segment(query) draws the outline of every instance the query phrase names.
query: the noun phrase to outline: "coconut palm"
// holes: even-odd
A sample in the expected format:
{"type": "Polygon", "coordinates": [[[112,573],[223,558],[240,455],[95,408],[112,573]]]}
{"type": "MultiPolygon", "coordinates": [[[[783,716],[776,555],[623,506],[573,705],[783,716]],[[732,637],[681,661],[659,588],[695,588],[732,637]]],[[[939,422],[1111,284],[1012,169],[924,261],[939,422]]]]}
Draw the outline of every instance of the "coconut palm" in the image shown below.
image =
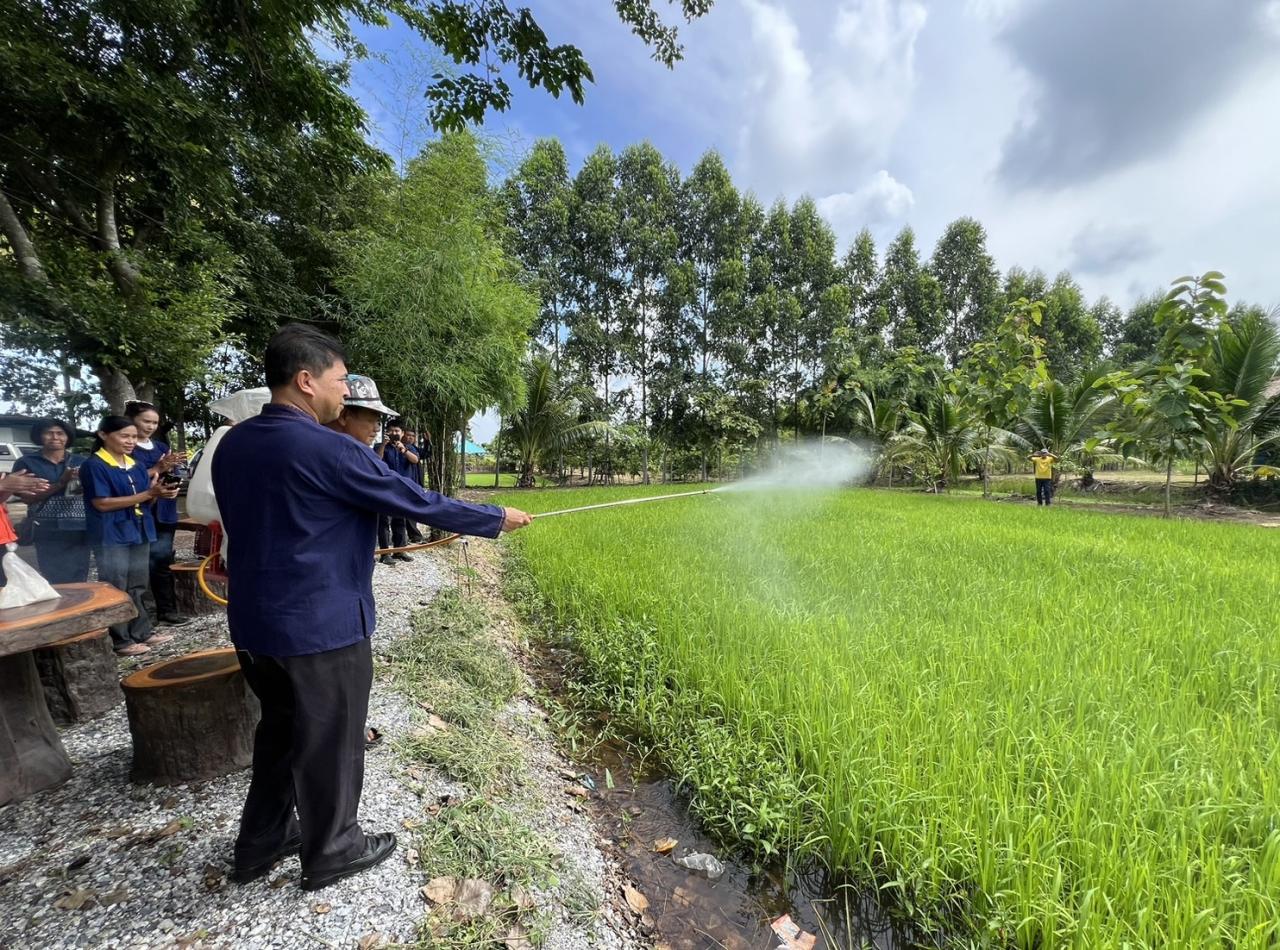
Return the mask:
{"type": "Polygon", "coordinates": [[[1056,380],[1050,380],[1035,391],[1015,431],[1033,449],[1046,448],[1055,455],[1079,468],[1086,482],[1090,480],[1096,465],[1123,460],[1114,445],[1101,434],[1118,412],[1118,402],[1113,393],[1096,387],[1096,382],[1107,373],[1104,366],[1086,372],[1077,382],[1068,385],[1056,380]]]}
{"type": "Polygon", "coordinates": [[[609,432],[611,428],[607,423],[597,420],[583,422],[578,420],[578,400],[575,391],[562,387],[550,361],[544,356],[539,355],[530,360],[525,369],[527,397],[524,407],[510,416],[501,437],[512,447],[520,458],[521,471],[517,486],[523,488],[533,487],[535,469],[543,465],[552,454],[580,440],[609,432]]]}
{"type": "Polygon", "coordinates": [[[907,426],[890,440],[885,455],[889,461],[921,468],[935,489],[948,490],[966,470],[979,467],[992,458],[1011,458],[1017,454],[1012,434],[1005,430],[984,424],[979,414],[957,395],[941,388],[929,398],[923,411],[907,411],[907,426]]]}
{"type": "MultiPolygon", "coordinates": [[[[873,480],[879,475],[879,467],[885,459],[885,453],[889,444],[902,428],[904,420],[904,411],[900,402],[884,397],[877,397],[874,391],[868,388],[858,388],[855,393],[854,421],[857,432],[873,441],[878,454],[873,480]]],[[[892,486],[893,468],[891,463],[887,467],[890,487],[892,486]]]]}
{"type": "Polygon", "coordinates": [[[1200,439],[1211,486],[1224,492],[1233,488],[1241,474],[1252,468],[1258,455],[1280,441],[1280,392],[1276,392],[1273,383],[1280,369],[1280,333],[1274,321],[1280,316],[1280,307],[1269,316],[1255,310],[1234,321],[1225,321],[1215,330],[1208,358],[1202,366],[1208,375],[1201,385],[1245,404],[1235,406],[1229,422],[1215,416],[1202,426],[1200,439]]]}

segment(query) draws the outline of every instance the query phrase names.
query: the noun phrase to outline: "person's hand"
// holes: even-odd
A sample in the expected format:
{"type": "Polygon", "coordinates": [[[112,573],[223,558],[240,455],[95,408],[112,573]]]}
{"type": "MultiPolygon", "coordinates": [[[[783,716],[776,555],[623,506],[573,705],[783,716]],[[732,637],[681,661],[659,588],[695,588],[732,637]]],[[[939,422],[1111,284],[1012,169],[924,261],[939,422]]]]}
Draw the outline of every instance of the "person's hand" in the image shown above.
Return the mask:
{"type": "Polygon", "coordinates": [[[48,481],[24,470],[17,472],[13,472],[0,476],[0,491],[23,495],[46,491],[50,486],[48,481]]]}
{"type": "Polygon", "coordinates": [[[505,533],[511,532],[528,525],[532,522],[532,517],[527,513],[521,510],[510,507],[504,507],[504,519],[501,530],[505,533]]]}

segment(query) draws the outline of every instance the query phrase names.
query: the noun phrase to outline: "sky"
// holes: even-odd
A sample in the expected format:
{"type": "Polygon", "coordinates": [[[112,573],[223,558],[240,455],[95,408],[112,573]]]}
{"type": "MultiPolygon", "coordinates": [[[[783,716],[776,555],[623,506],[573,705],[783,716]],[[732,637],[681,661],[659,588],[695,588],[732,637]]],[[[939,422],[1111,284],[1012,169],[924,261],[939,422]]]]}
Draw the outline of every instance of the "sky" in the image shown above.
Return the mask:
{"type": "MultiPolygon", "coordinates": [[[[616,150],[647,139],[686,173],[708,148],[720,151],[739,185],[767,203],[810,195],[835,228],[842,250],[865,225],[882,249],[905,224],[913,228],[922,251],[929,253],[949,221],[970,215],[984,224],[997,266],[1071,271],[1091,299],[1104,293],[1123,306],[1186,273],[1223,270],[1232,300],[1280,305],[1280,253],[1275,234],[1280,202],[1280,0],[717,0],[709,15],[680,29],[686,57],[668,72],[601,0],[525,0],[552,41],[580,46],[596,74],[583,106],[525,87],[513,76],[514,106],[485,123],[510,165],[539,137],[555,136],[564,143],[572,171],[602,141],[616,150]]],[[[404,26],[361,31],[374,56],[355,65],[351,90],[370,114],[373,136],[394,155],[410,155],[427,137],[420,87],[436,61],[430,49],[404,26]]],[[[658,8],[669,20],[675,9],[658,0],[658,8]]]]}

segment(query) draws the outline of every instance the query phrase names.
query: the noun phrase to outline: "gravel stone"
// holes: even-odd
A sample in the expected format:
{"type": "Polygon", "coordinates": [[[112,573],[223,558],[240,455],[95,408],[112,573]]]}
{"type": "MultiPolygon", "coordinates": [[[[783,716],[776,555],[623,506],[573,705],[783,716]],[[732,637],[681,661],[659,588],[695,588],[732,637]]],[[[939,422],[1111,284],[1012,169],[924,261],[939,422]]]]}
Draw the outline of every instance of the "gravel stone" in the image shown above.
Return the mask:
{"type": "MultiPolygon", "coordinates": [[[[203,783],[166,788],[130,786],[131,741],[123,703],[97,720],[68,727],[61,735],[73,764],[72,778],[63,785],[0,809],[0,948],[152,948],[182,945],[250,950],[311,946],[356,947],[359,939],[376,930],[386,943],[412,941],[425,911],[419,891],[426,879],[404,857],[412,842],[404,823],[425,821],[424,806],[463,790],[430,768],[416,763],[412,780],[395,750],[396,740],[410,731],[413,706],[376,675],[368,718],[387,738],[367,754],[360,822],[370,832],[394,830],[401,836],[397,855],[375,868],[313,894],[300,891],[298,857],[287,858],[270,875],[242,887],[229,881],[232,846],[249,776],[248,770],[203,783]],[[78,911],[54,907],[62,896],[90,892],[78,911]],[[180,829],[162,838],[151,835],[177,819],[180,829]],[[317,899],[332,905],[329,914],[314,914],[310,908],[317,899]]],[[[567,867],[580,879],[595,885],[610,876],[589,817],[566,811],[555,774],[562,765],[543,730],[520,729],[538,803],[528,819],[534,828],[556,843],[567,867]]],[[[379,617],[374,652],[408,631],[410,616],[442,588],[463,578],[456,553],[446,550],[416,555],[413,562],[375,568],[374,582],[379,617]]],[[[217,613],[177,629],[175,641],[143,657],[121,662],[122,674],[159,659],[228,644],[224,615],[217,613]]],[[[608,910],[587,930],[571,925],[560,911],[546,946],[554,950],[595,946],[617,950],[639,945],[609,922],[608,910]]],[[[520,699],[505,713],[514,720],[543,715],[520,699]]]]}

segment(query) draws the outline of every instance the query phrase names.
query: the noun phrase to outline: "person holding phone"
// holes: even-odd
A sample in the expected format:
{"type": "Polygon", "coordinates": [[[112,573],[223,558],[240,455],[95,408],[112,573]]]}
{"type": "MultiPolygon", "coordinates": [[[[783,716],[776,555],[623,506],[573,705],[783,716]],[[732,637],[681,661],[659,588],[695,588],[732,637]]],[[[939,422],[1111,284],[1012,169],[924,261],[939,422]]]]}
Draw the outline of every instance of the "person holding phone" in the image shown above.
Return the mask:
{"type": "Polygon", "coordinates": [[[148,585],[150,544],[156,537],[152,506],[156,500],[177,498],[177,485],[166,485],[132,457],[138,438],[137,426],[130,417],[113,415],[103,418],[95,438],[93,453],[80,468],[80,480],[84,489],[87,537],[94,550],[99,579],[127,593],[139,613],[130,621],[111,625],[110,632],[117,655],[136,656],[173,639],[171,635],[155,633],[144,600],[148,585]]]}
{"type": "Polygon", "coordinates": [[[70,453],[75,428],[64,421],[48,418],[39,420],[31,427],[31,441],[40,447],[39,453],[23,457],[14,464],[13,472],[29,472],[48,483],[43,490],[20,495],[27,504],[30,536],[35,547],[38,568],[42,576],[52,584],[81,583],[88,579],[89,556],[83,500],[79,493],[79,470],[85,459],[70,453]]]}
{"type": "Polygon", "coordinates": [[[176,581],[170,568],[174,562],[174,540],[178,521],[177,492],[187,460],[186,454],[172,451],[169,445],[154,436],[162,420],[158,408],[152,403],[141,401],[127,402],[125,415],[133,420],[139,434],[133,457],[164,485],[175,489],[173,498],[164,497],[157,500],[152,507],[156,537],[150,548],[148,612],[153,625],[179,626],[190,622],[192,618],[181,613],[177,607],[176,581]]]}
{"type": "MultiPolygon", "coordinates": [[[[404,477],[412,479],[414,467],[419,464],[419,457],[412,446],[404,443],[404,430],[397,421],[386,425],[384,441],[374,447],[375,454],[382,459],[391,471],[404,477]]],[[[403,547],[408,544],[408,521],[404,517],[381,515],[378,525],[378,543],[380,548],[403,547]]],[[[383,564],[394,565],[396,561],[412,561],[413,557],[405,552],[398,552],[392,555],[383,554],[378,560],[383,564]]]]}

